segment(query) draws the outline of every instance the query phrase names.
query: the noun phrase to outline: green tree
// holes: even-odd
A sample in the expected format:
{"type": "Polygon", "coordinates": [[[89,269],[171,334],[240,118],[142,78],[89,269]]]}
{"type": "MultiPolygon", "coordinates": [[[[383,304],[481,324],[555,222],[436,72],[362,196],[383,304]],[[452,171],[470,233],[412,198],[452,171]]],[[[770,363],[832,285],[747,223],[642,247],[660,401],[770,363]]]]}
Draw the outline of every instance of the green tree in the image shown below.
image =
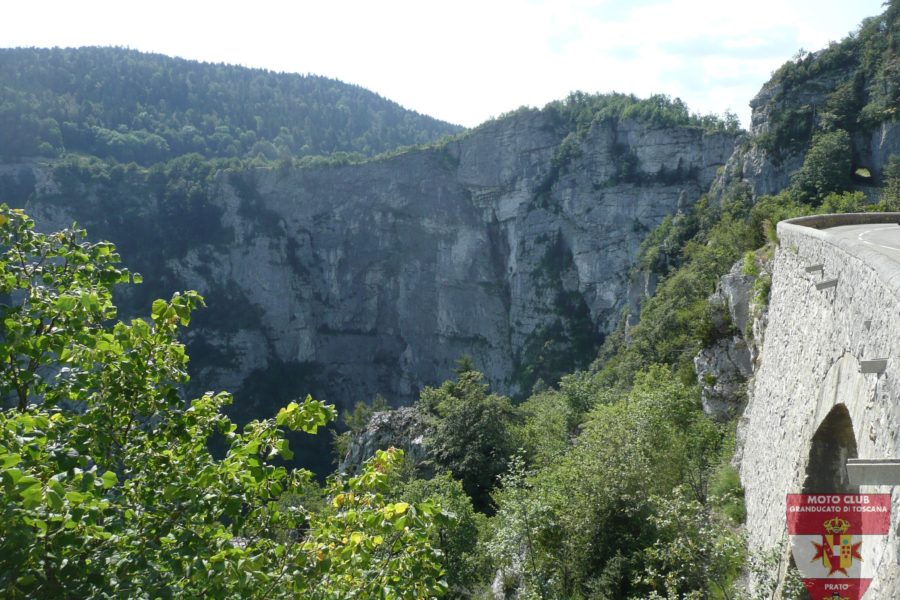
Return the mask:
{"type": "Polygon", "coordinates": [[[411,502],[431,501],[453,514],[455,518],[441,520],[433,531],[432,545],[441,551],[441,561],[445,571],[450,596],[457,598],[479,598],[491,575],[490,563],[478,549],[479,533],[484,529],[486,517],[474,510],[472,502],[459,481],[454,479],[451,474],[445,472],[427,480],[413,479],[395,487],[394,496],[403,498],[411,502]]]}
{"type": "Polygon", "coordinates": [[[880,198],[881,203],[885,210],[896,210],[900,209],[900,155],[891,155],[887,163],[884,168],[883,176],[884,182],[880,198]]]}
{"type": "Polygon", "coordinates": [[[187,379],[187,357],[176,335],[203,301],[194,291],[153,302],[151,318],[114,323],[113,284],[141,279],[116,266],[119,259],[111,243],[84,243],[85,232],[74,228],[47,235],[35,232],[33,222],[23,213],[0,204],[0,297],[9,302],[0,306],[0,397],[12,406],[0,412],[0,595],[6,598],[214,597],[281,598],[422,598],[442,595],[445,589],[438,554],[430,544],[433,528],[445,517],[433,503],[388,502],[384,495],[390,473],[400,466],[402,451],[379,452],[357,478],[331,481],[323,492],[325,502],[291,502],[318,493],[308,470],[289,470],[274,461],[291,457],[285,430],[313,432],[334,418],[334,408],[308,398],[281,409],[275,418],[250,422],[240,431],[222,412],[231,395],[209,393],[186,404],[177,387],[187,379]],[[225,439],[227,449],[223,458],[212,456],[207,443],[214,434],[225,439]]]}
{"type": "Polygon", "coordinates": [[[515,447],[522,453],[530,465],[541,466],[551,464],[568,449],[571,432],[570,424],[573,420],[572,411],[565,394],[555,391],[544,391],[533,395],[515,408],[518,418],[511,428],[515,447]]]}
{"type": "MultiPolygon", "coordinates": [[[[723,430],[702,415],[696,386],[686,386],[667,367],[653,366],[636,374],[633,388],[617,398],[605,397],[587,414],[576,443],[569,445],[564,453],[528,473],[521,459],[515,458],[495,495],[498,510],[492,520],[488,552],[524,597],[557,598],[585,597],[602,598],[646,597],[656,589],[663,590],[667,573],[681,574],[672,561],[678,525],[668,526],[676,517],[685,523],[701,524],[704,516],[717,510],[708,493],[710,474],[731,448],[722,443],[723,430]],[[670,505],[661,499],[676,495],[685,499],[670,505]]],[[[735,539],[716,536],[698,556],[723,557],[709,572],[690,573],[692,579],[677,591],[703,593],[718,585],[729,587],[742,555],[734,553],[735,539]]],[[[693,545],[701,542],[698,536],[728,532],[724,520],[721,527],[684,531],[693,545]]]]}
{"type": "Polygon", "coordinates": [[[845,191],[850,185],[852,158],[852,148],[849,134],[844,129],[837,130],[816,135],[807,153],[801,168],[792,175],[791,189],[802,201],[814,204],[820,201],[829,193],[845,191]]]}
{"type": "Polygon", "coordinates": [[[692,499],[679,487],[665,496],[654,496],[651,500],[654,510],[650,518],[657,530],[657,539],[645,552],[646,566],[640,582],[653,590],[651,598],[703,598],[716,597],[730,599],[731,584],[743,568],[746,556],[745,541],[731,529],[731,524],[709,506],[692,499]]]}
{"type": "Polygon", "coordinates": [[[490,492],[496,483],[497,477],[505,470],[508,457],[512,454],[512,440],[509,424],[514,412],[509,398],[488,393],[488,385],[482,382],[483,376],[480,372],[468,370],[459,373],[455,381],[446,381],[438,388],[425,387],[420,396],[419,405],[423,411],[432,415],[434,426],[428,445],[429,457],[436,465],[451,472],[462,484],[477,509],[484,511],[490,509],[490,492]]]}

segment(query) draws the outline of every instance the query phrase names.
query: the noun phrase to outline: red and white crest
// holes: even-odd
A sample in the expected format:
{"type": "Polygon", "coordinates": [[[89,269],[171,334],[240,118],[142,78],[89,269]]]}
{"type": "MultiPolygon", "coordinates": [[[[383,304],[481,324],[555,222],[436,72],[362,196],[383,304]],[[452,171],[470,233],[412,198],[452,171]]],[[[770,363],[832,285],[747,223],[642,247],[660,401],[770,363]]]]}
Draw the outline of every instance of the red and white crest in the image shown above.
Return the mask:
{"type": "Polygon", "coordinates": [[[890,523],[890,494],[788,494],[787,499],[787,523],[795,563],[813,600],[859,600],[869,586],[884,545],[879,543],[888,534],[890,523]]]}

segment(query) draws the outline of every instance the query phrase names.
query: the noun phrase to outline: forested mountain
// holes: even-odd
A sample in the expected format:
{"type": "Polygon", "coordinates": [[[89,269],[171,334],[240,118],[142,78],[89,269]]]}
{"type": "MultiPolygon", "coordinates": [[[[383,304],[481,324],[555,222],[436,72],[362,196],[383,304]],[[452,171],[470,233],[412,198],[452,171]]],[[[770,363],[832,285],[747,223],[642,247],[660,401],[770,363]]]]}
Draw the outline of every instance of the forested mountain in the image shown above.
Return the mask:
{"type": "Polygon", "coordinates": [[[0,157],[56,156],[65,150],[146,165],[194,152],[207,157],[276,158],[346,152],[370,156],[396,147],[424,143],[460,131],[459,127],[410,111],[363,88],[320,76],[278,73],[223,64],[202,63],[119,48],[28,48],[0,49],[0,157]]]}
{"type": "Polygon", "coordinates": [[[883,124],[896,119],[900,108],[900,65],[896,27],[897,7],[890,7],[883,16],[868,18],[855,33],[816,52],[801,52],[778,69],[751,104],[755,109],[752,126],[756,143],[779,160],[802,152],[818,132],[844,130],[852,136],[869,136],[883,124]]]}

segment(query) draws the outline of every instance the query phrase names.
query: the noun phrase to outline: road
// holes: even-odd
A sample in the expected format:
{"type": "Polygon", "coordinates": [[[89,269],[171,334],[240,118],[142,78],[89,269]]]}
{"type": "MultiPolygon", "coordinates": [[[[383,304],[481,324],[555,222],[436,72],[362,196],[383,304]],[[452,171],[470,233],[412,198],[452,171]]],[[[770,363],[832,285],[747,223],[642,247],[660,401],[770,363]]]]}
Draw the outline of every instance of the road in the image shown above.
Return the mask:
{"type": "Polygon", "coordinates": [[[900,224],[864,224],[833,227],[825,230],[829,234],[842,239],[854,246],[864,247],[883,254],[900,265],[900,224]]]}

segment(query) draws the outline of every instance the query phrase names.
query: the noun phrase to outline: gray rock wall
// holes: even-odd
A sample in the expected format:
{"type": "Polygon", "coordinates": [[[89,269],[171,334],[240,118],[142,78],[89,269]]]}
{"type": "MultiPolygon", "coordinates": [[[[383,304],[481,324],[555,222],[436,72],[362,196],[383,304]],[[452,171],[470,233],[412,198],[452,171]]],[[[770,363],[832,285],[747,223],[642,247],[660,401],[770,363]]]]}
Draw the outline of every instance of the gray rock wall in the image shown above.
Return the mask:
{"type": "MultiPolygon", "coordinates": [[[[744,444],[740,472],[746,493],[748,537],[751,551],[764,552],[775,548],[786,534],[785,494],[801,492],[807,473],[813,435],[833,408],[843,403],[850,415],[859,457],[900,458],[900,355],[897,343],[900,338],[900,271],[885,258],[866,250],[852,250],[829,239],[825,232],[785,222],[778,225],[780,245],[776,255],[767,329],[759,366],[739,432],[744,444]],[[859,360],[889,356],[887,371],[881,375],[858,373],[859,360]],[[814,284],[824,279],[838,278],[838,287],[818,291],[814,284]],[[806,272],[803,267],[824,263],[824,274],[806,272]]],[[[890,487],[863,486],[860,492],[893,493],[891,532],[884,545],[875,554],[881,557],[867,598],[900,598],[900,575],[897,525],[900,521],[900,493],[890,487]]]]}
{"type": "Polygon", "coordinates": [[[743,273],[744,258],[734,264],[729,272],[720,278],[715,291],[709,298],[711,322],[716,332],[716,341],[700,350],[694,359],[694,368],[701,394],[701,404],[705,413],[717,419],[728,420],[738,415],[743,408],[746,400],[746,380],[754,373],[747,331],[754,325],[750,320],[750,310],[753,293],[754,278],[743,273]]]}
{"type": "Polygon", "coordinates": [[[36,197],[29,207],[41,223],[66,224],[74,219],[94,233],[120,243],[139,238],[148,230],[159,231],[160,247],[124,247],[125,264],[144,273],[148,295],[167,295],[178,288],[198,289],[211,307],[198,315],[189,333],[197,389],[225,388],[237,392],[236,406],[249,415],[266,414],[286,396],[312,394],[345,407],[381,392],[395,405],[411,402],[423,386],[440,384],[461,354],[469,354],[494,388],[505,393],[527,393],[538,376],[548,380],[592,360],[604,335],[614,328],[628,299],[629,274],[644,236],[666,216],[697,201],[733,151],[735,137],[688,127],[654,128],[631,120],[596,122],[578,139],[554,111],[526,111],[482,126],[456,142],[356,165],[219,172],[209,192],[213,219],[200,223],[155,199],[119,199],[112,205],[90,189],[79,202],[36,197]],[[184,239],[174,246],[164,238],[173,220],[181,222],[184,239]],[[631,170],[623,172],[622,159],[627,156],[631,170]]]}

